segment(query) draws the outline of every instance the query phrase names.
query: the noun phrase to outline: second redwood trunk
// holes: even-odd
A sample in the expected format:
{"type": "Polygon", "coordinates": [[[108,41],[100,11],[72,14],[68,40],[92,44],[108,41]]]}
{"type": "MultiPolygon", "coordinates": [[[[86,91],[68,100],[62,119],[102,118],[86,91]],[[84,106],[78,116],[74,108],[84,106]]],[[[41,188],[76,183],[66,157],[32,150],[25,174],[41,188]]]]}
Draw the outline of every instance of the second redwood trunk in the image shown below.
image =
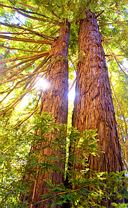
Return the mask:
{"type": "MultiPolygon", "coordinates": [[[[79,60],[77,68],[77,76],[76,95],[74,107],[73,118],[73,126],[77,128],[81,132],[85,130],[92,129],[97,129],[98,134],[97,139],[99,139],[98,145],[98,149],[104,151],[104,153],[100,153],[100,157],[95,157],[88,155],[89,168],[98,171],[98,172],[107,171],[108,173],[123,170],[123,167],[121,157],[121,149],[117,133],[116,126],[115,114],[112,100],[110,84],[109,83],[108,72],[105,59],[105,56],[101,42],[100,34],[99,29],[95,15],[91,11],[87,11],[86,15],[86,19],[80,20],[79,37],[79,60]]],[[[83,167],[76,167],[81,169],[83,167]]]]}

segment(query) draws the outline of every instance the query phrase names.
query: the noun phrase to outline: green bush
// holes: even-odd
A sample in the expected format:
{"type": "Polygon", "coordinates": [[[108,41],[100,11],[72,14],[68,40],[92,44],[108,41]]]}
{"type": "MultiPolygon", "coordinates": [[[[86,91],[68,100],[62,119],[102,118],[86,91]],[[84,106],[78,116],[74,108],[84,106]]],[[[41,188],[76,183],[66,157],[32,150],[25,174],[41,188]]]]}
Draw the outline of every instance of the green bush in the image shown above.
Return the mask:
{"type": "MultiPolygon", "coordinates": [[[[76,206],[80,208],[87,207],[104,207],[99,204],[103,200],[109,200],[111,196],[115,199],[127,197],[127,193],[124,184],[125,179],[124,172],[118,172],[109,174],[105,172],[99,173],[88,168],[88,160],[85,153],[91,154],[94,156],[98,155],[97,147],[96,130],[89,130],[82,133],[72,127],[68,130],[66,125],[55,123],[55,120],[45,113],[42,116],[36,115],[29,125],[29,129],[24,123],[17,129],[7,127],[7,129],[3,129],[3,134],[1,137],[1,148],[3,149],[0,154],[0,163],[1,167],[0,172],[1,173],[0,180],[0,207],[13,208],[22,207],[24,203],[28,208],[29,206],[27,202],[22,202],[19,200],[20,192],[26,195],[30,192],[29,181],[29,177],[23,180],[23,176],[31,174],[31,177],[38,177],[36,171],[37,169],[45,173],[46,170],[49,174],[54,171],[58,171],[62,172],[65,178],[68,178],[68,184],[64,185],[63,183],[59,184],[53,184],[51,180],[43,180],[49,188],[47,194],[42,196],[42,200],[51,199],[55,200],[55,204],[62,204],[68,202],[72,203],[72,207],[76,206]],[[52,152],[51,156],[42,155],[42,160],[39,162],[40,153],[39,155],[40,147],[43,149],[50,148],[52,152]],[[62,159],[58,159],[58,155],[56,155],[56,150],[61,148],[62,152],[62,159]],[[60,160],[66,166],[65,170],[59,168],[58,163],[60,160]],[[75,170],[71,164],[79,165],[81,164],[83,168],[81,171],[75,167],[75,170]],[[69,153],[67,144],[70,141],[71,146],[69,153]],[[31,149],[31,144],[35,147],[33,152],[31,149]],[[74,150],[74,146],[80,154],[77,154],[74,150]],[[2,142],[3,135],[4,136],[4,142],[2,142]],[[43,146],[41,147],[42,142],[43,146]]],[[[118,204],[113,203],[113,206],[118,207],[126,207],[126,204],[118,204]]]]}

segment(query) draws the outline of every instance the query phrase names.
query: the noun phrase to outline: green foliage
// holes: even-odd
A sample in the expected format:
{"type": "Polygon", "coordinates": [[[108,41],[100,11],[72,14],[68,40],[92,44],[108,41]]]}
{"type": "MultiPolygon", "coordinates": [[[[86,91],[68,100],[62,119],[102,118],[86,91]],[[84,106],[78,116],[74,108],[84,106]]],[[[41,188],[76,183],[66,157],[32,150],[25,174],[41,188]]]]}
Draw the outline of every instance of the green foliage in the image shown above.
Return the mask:
{"type": "MultiPolygon", "coordinates": [[[[3,129],[6,143],[1,142],[2,151],[0,157],[1,170],[0,187],[1,187],[0,196],[1,206],[10,208],[13,207],[21,207],[24,203],[28,208],[27,202],[20,202],[19,197],[21,192],[27,195],[31,187],[29,187],[29,175],[31,175],[31,179],[37,177],[39,172],[45,173],[46,172],[50,174],[54,171],[58,171],[68,176],[68,183],[65,187],[63,183],[57,184],[53,183],[50,179],[47,181],[43,179],[43,183],[46,183],[49,188],[47,194],[41,196],[41,200],[53,199],[56,204],[62,204],[68,201],[72,204],[72,208],[76,206],[81,207],[101,207],[100,202],[105,198],[109,198],[112,196],[118,198],[126,197],[127,192],[125,190],[125,186],[123,186],[124,180],[125,182],[124,172],[110,173],[112,174],[104,173],[98,173],[88,168],[86,153],[91,154],[94,156],[98,154],[97,149],[96,131],[92,130],[86,131],[82,133],[72,127],[67,131],[66,126],[55,122],[54,118],[51,118],[46,112],[41,116],[35,115],[33,120],[31,121],[30,130],[25,135],[26,127],[23,123],[20,128],[11,130],[10,126],[3,129]],[[67,163],[66,146],[66,137],[70,140],[71,144],[76,146],[81,153],[79,156],[72,150],[68,158],[69,164],[72,160],[76,166],[82,164],[83,170],[79,171],[70,167],[70,168],[66,170],[59,168],[58,162],[67,163]],[[42,151],[49,147],[50,155],[42,155],[40,161],[40,147],[42,151]],[[18,141],[10,145],[6,142],[10,137],[14,138],[18,141]],[[58,158],[55,151],[61,149],[63,151],[62,158],[58,158]],[[30,152],[31,143],[35,148],[30,152]],[[27,174],[27,178],[22,177],[27,174]]],[[[4,137],[1,134],[1,139],[4,137]]]]}
{"type": "Polygon", "coordinates": [[[116,204],[117,203],[112,203],[111,205],[116,208],[127,208],[128,206],[128,204],[123,204],[125,203],[120,204],[122,203],[116,204]]]}

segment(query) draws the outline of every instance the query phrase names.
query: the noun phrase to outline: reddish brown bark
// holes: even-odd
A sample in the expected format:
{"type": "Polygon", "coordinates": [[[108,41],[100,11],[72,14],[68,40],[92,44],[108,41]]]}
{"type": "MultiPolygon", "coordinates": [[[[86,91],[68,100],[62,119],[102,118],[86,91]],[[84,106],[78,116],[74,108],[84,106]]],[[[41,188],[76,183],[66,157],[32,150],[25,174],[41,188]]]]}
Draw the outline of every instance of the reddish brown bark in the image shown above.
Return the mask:
{"type": "MultiPolygon", "coordinates": [[[[80,22],[79,35],[79,57],[80,57],[77,68],[77,73],[76,96],[74,105],[73,120],[73,126],[77,128],[81,133],[85,130],[92,129],[97,129],[98,134],[97,139],[99,139],[98,145],[98,149],[104,151],[104,153],[100,153],[100,157],[94,157],[88,154],[88,160],[89,168],[96,171],[101,172],[107,171],[108,173],[123,170],[123,166],[121,156],[121,149],[117,133],[115,115],[112,99],[110,86],[109,82],[107,66],[106,65],[105,56],[101,42],[100,34],[99,29],[95,16],[91,11],[87,11],[86,19],[82,19],[80,22]]],[[[82,165],[74,164],[74,168],[77,168],[78,170],[85,169],[82,165]]]]}
{"type": "MultiPolygon", "coordinates": [[[[65,23],[61,23],[60,25],[60,29],[59,36],[54,42],[52,45],[51,52],[51,62],[49,68],[48,73],[46,77],[47,79],[50,83],[50,88],[43,93],[42,99],[41,112],[46,112],[50,113],[51,117],[55,117],[55,122],[60,122],[58,123],[66,124],[67,122],[68,106],[68,61],[66,60],[68,55],[69,37],[69,30],[70,26],[68,22],[66,21],[65,23]]],[[[55,184],[59,184],[64,182],[63,172],[56,172],[54,169],[53,173],[50,173],[46,171],[45,175],[44,173],[43,175],[41,171],[38,171],[38,176],[36,180],[31,183],[31,190],[28,195],[28,198],[26,198],[30,205],[29,207],[32,208],[46,208],[50,207],[46,203],[54,204],[54,201],[50,199],[46,200],[42,202],[41,195],[49,193],[48,192],[48,187],[46,183],[42,180],[44,179],[48,181],[50,179],[55,184]],[[37,203],[37,205],[32,205],[32,203],[37,203]]],[[[33,146],[31,151],[36,151],[36,153],[40,155],[40,159],[41,159],[41,155],[46,154],[44,155],[50,156],[52,153],[52,149],[48,148],[43,149],[38,152],[37,149],[43,147],[44,143],[40,144],[35,147],[33,146]]],[[[64,170],[64,165],[61,161],[60,159],[62,156],[63,152],[61,149],[56,151],[56,153],[59,157],[58,161],[58,165],[60,169],[64,170]]],[[[47,136],[47,141],[50,142],[50,136],[51,135],[47,136]]],[[[25,197],[21,195],[21,200],[24,201],[25,197]]],[[[58,206],[54,206],[54,208],[59,208],[62,206],[56,205],[58,206]]]]}

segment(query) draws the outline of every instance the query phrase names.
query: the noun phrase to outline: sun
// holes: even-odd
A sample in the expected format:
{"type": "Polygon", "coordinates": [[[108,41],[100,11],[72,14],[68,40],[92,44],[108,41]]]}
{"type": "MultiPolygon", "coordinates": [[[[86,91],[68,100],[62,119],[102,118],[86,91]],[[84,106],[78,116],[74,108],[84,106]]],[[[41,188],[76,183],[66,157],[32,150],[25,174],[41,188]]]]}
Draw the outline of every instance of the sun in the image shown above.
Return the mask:
{"type": "Polygon", "coordinates": [[[37,79],[33,88],[38,91],[43,90],[44,91],[50,88],[50,83],[44,78],[37,78],[37,79]]]}

